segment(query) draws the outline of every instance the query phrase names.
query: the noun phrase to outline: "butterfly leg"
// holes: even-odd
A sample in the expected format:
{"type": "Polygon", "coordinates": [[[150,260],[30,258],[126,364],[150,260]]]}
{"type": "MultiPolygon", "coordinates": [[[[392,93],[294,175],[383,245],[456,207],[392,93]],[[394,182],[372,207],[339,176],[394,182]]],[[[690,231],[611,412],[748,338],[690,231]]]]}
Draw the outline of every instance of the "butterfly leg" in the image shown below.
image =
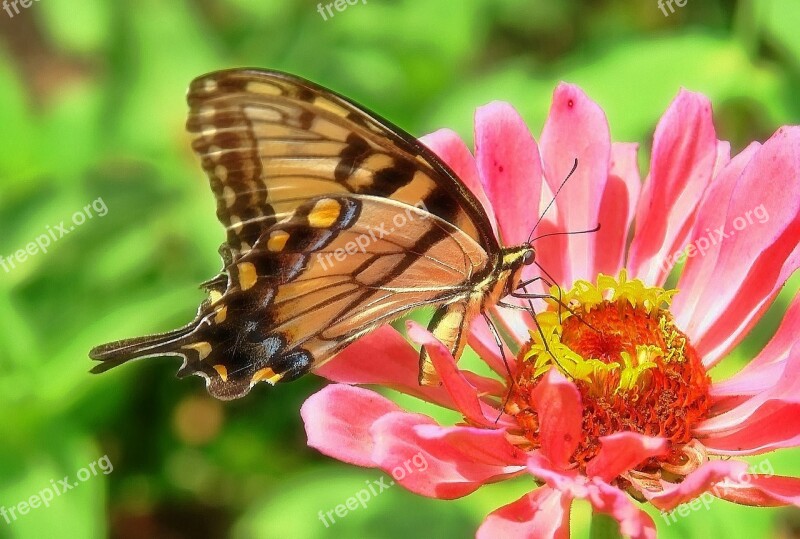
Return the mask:
{"type": "Polygon", "coordinates": [[[543,281],[548,287],[553,285],[548,280],[543,277],[539,276],[539,277],[532,278],[521,282],[517,285],[517,289],[523,288],[538,281],[543,281]]]}
{"type": "MultiPolygon", "coordinates": [[[[550,287],[552,287],[555,280],[538,262],[539,261],[534,261],[534,263],[545,276],[550,281],[543,279],[543,281],[550,287]]],[[[563,305],[562,298],[562,288],[559,286],[557,286],[558,290],[559,314],[559,320],[561,320],[562,311],[561,310],[561,306],[563,305]]]]}
{"type": "MultiPolygon", "coordinates": [[[[539,322],[536,316],[532,316],[534,324],[542,340],[542,342],[546,350],[550,355],[554,362],[560,369],[563,372],[567,372],[556,356],[550,349],[549,345],[539,322]]],[[[549,295],[521,294],[512,294],[512,296],[530,299],[531,297],[544,298],[553,298],[549,295]]]]}
{"type": "Polygon", "coordinates": [[[502,301],[501,301],[496,304],[500,307],[506,308],[519,311],[530,312],[529,308],[523,307],[519,305],[507,303],[502,301]]]}
{"type": "MultiPolygon", "coordinates": [[[[495,420],[496,424],[504,412],[507,405],[511,397],[512,387],[516,387],[516,380],[511,371],[505,352],[504,346],[499,332],[488,314],[482,311],[481,313],[487,324],[492,334],[500,352],[502,360],[507,372],[509,382],[507,394],[500,408],[499,414],[495,420]]],[[[526,309],[517,306],[512,307],[518,307],[524,310],[526,309]]]]}
{"type": "Polygon", "coordinates": [[[485,320],[500,352],[502,360],[507,372],[509,380],[514,383],[514,378],[512,373],[506,356],[503,342],[498,330],[487,313],[482,311],[481,314],[485,320]]]}
{"type": "MultiPolygon", "coordinates": [[[[600,330],[589,323],[585,321],[585,319],[577,313],[568,305],[556,297],[548,294],[529,294],[525,293],[521,294],[516,292],[509,295],[516,298],[525,299],[549,299],[555,301],[559,304],[559,312],[561,308],[565,309],[578,318],[583,324],[597,332],[600,333],[600,330]]],[[[511,307],[511,305],[502,304],[505,307],[511,307]]],[[[513,307],[517,309],[517,306],[513,307]]]]}

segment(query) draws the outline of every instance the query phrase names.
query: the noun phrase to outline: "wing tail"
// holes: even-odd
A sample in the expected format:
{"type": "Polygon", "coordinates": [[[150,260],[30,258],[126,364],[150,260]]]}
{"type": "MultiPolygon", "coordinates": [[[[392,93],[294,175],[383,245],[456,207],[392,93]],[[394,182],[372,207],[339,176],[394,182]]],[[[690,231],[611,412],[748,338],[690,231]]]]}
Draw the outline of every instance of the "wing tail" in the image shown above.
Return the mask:
{"type": "Polygon", "coordinates": [[[196,328],[196,324],[192,323],[182,328],[164,333],[122,340],[101,345],[92,349],[89,354],[90,358],[100,362],[91,369],[91,373],[102,373],[127,362],[154,356],[177,355],[185,358],[186,354],[181,352],[181,347],[189,342],[192,334],[196,328]]]}

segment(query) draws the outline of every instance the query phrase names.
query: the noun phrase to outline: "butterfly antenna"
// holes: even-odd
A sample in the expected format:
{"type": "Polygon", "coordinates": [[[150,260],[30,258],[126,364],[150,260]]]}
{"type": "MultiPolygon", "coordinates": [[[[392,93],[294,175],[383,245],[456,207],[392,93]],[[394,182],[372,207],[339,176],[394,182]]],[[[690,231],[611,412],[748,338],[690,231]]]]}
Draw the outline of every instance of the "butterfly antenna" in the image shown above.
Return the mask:
{"type": "Polygon", "coordinates": [[[554,203],[557,197],[565,185],[568,180],[569,180],[576,170],[578,165],[578,160],[579,159],[575,158],[573,166],[568,174],[561,183],[553,196],[551,200],[543,211],[533,228],[529,236],[528,243],[530,243],[533,235],[535,231],[543,219],[546,214],[554,203]]]}
{"type": "Polygon", "coordinates": [[[594,228],[579,231],[561,232],[554,232],[541,235],[531,239],[528,243],[547,237],[563,235],[571,235],[584,234],[597,232],[601,229],[601,225],[599,222],[594,228]]]}

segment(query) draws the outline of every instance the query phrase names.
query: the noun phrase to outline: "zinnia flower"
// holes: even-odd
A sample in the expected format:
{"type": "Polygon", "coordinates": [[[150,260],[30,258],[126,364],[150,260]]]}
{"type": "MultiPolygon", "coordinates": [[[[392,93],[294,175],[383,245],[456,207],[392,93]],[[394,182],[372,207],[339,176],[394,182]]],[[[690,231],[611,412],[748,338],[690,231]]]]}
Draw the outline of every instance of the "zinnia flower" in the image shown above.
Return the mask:
{"type": "MultiPolygon", "coordinates": [[[[494,307],[490,313],[510,338],[510,375],[483,319],[471,324],[469,344],[497,376],[461,371],[445,347],[419,325],[409,322],[408,337],[427,348],[444,383],[440,388],[417,385],[417,351],[393,329],[387,326],[362,339],[317,372],[335,382],[309,398],[302,410],[310,445],[338,460],[391,473],[415,455],[423,454],[428,464],[425,472],[394,475],[400,484],[419,495],[447,499],[465,496],[483,485],[527,474],[532,477],[532,492],[490,514],[477,532],[477,537],[568,537],[570,502],[582,498],[618,521],[622,535],[654,538],[656,525],[635,499],[666,511],[706,493],[742,504],[761,506],[800,505],[800,479],[747,473],[748,464],[731,458],[800,445],[800,345],[793,345],[800,330],[800,300],[796,298],[772,340],[743,370],[726,381],[712,382],[708,373],[748,334],[800,262],[800,127],[783,127],[763,145],[755,142],[731,159],[729,143],[717,140],[708,99],[681,90],[655,130],[649,174],[642,185],[638,172],[636,144],[612,143],[605,115],[579,88],[564,83],[556,89],[550,114],[537,145],[517,113],[506,103],[492,103],[476,111],[474,158],[453,131],[441,130],[422,139],[451,166],[484,203],[506,245],[523,243],[577,157],[578,166],[536,234],[586,230],[601,222],[599,233],[550,236],[536,242],[538,262],[561,288],[548,291],[562,300],[536,304],[538,326],[527,313],[494,307]],[[424,415],[407,412],[379,393],[352,384],[386,386],[461,413],[464,422],[445,426],[424,415]],[[664,286],[677,262],[685,262],[675,290],[664,286]]],[[[548,290],[539,280],[535,291],[548,290]]]]}

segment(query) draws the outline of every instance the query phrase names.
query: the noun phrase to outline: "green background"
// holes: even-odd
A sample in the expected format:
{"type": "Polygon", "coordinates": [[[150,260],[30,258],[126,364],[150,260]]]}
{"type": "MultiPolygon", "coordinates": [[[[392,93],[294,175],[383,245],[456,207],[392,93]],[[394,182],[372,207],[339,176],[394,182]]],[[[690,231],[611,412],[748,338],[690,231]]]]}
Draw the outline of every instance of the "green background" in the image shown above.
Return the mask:
{"type": "MultiPolygon", "coordinates": [[[[607,111],[614,140],[641,141],[644,169],[655,123],[681,86],[701,92],[712,99],[719,136],[740,149],[750,140],[765,140],[779,125],[800,123],[800,31],[800,4],[796,0],[754,1],[691,0],[666,18],[654,1],[605,0],[367,1],[323,21],[313,1],[215,0],[40,0],[12,18],[0,10],[0,257],[10,255],[100,196],[109,214],[95,218],[8,273],[0,269],[0,506],[12,506],[107,454],[115,467],[11,523],[0,520],[0,537],[238,538],[273,537],[407,538],[416,535],[449,538],[471,537],[486,514],[532,488],[529,478],[491,486],[456,502],[428,500],[394,487],[327,530],[317,518],[381,475],[335,462],[306,447],[298,408],[323,382],[313,376],[272,390],[262,385],[241,401],[221,404],[207,397],[200,377],[176,381],[177,359],[142,361],[100,376],[89,375],[88,349],[107,340],[170,329],[191,319],[203,295],[196,285],[217,273],[222,230],[214,218],[214,202],[184,132],[186,87],[192,78],[212,70],[237,66],[272,67],[305,76],[361,102],[418,136],[447,125],[470,141],[473,109],[493,99],[508,100],[520,111],[538,137],[557,81],[576,82],[607,111]]],[[[662,537],[789,537],[800,525],[797,510],[744,508],[717,501],[668,526],[656,516],[662,537]]],[[[774,330],[797,284],[795,280],[726,367],[727,373],[756,353],[774,330]]],[[[800,475],[797,450],[767,456],[778,474],[800,475]]],[[[589,510],[577,503],[573,515],[574,537],[586,537],[589,510]]],[[[400,398],[403,403],[441,418],[436,409],[400,398]]]]}

